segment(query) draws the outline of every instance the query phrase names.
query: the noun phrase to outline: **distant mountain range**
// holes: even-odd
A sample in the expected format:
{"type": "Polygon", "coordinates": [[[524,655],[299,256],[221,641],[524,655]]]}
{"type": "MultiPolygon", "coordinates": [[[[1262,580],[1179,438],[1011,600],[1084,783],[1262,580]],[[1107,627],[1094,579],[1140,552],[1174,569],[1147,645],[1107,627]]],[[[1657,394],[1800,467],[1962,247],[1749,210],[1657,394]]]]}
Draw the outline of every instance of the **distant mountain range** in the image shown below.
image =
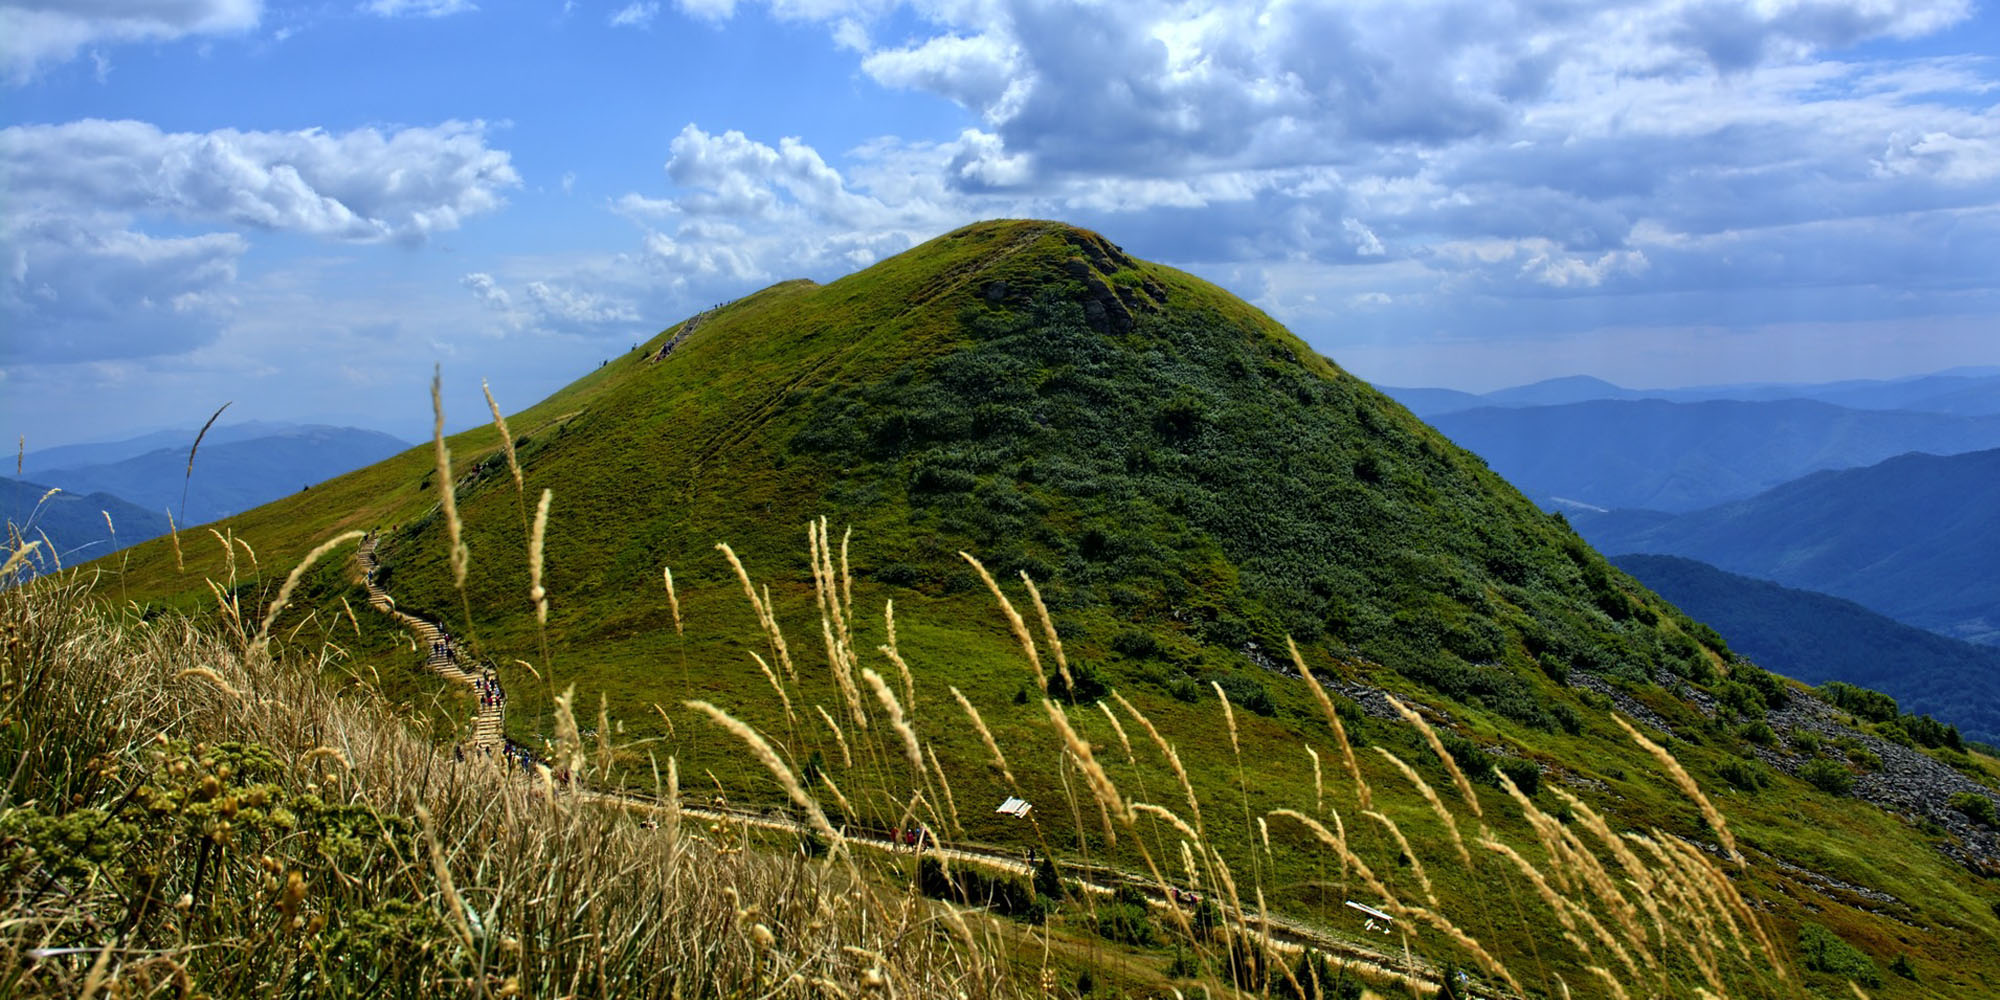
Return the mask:
{"type": "Polygon", "coordinates": [[[1719,401],[1679,403],[1660,400],[1598,400],[1544,406],[1486,407],[1431,417],[1428,421],[1460,445],[1478,454],[1514,485],[1546,506],[1645,509],[1681,513],[1747,497],[1813,472],[1870,465],[1909,451],[1950,454],[2000,447],[2000,417],[1845,408],[1809,399],[1761,402],[1719,401]]]}
{"type": "Polygon", "coordinates": [[[2000,644],[2000,460],[2000,449],[1950,456],[1907,454],[1864,468],[1816,473],[1745,500],[1678,515],[1649,511],[1573,512],[1572,525],[1601,552],[1681,555],[1713,564],[1721,569],[1846,598],[1905,623],[1985,645],[2000,644]]]}
{"type": "Polygon", "coordinates": [[[252,424],[214,427],[203,440],[190,478],[187,474],[188,448],[194,442],[195,431],[164,431],[122,441],[51,448],[26,455],[22,463],[26,480],[62,488],[68,495],[107,494],[148,513],[160,523],[145,534],[119,526],[119,541],[128,543],[165,532],[168,509],[184,524],[199,524],[248,509],[408,449],[408,444],[388,435],[368,430],[318,425],[252,424]],[[185,516],[181,510],[183,482],[187,487],[185,516]]]}
{"type": "Polygon", "coordinates": [[[0,517],[27,541],[47,540],[54,549],[55,560],[42,558],[46,553],[37,553],[36,566],[43,568],[75,564],[99,557],[115,549],[163,534],[168,530],[165,513],[148,511],[117,497],[102,493],[50,492],[50,486],[9,477],[0,480],[0,517]]]}
{"type": "Polygon", "coordinates": [[[1481,394],[1438,388],[1376,387],[1425,419],[1465,410],[1496,406],[1514,407],[1559,405],[1599,400],[1662,400],[1670,402],[1811,400],[1861,410],[1899,410],[1967,416],[2000,415],[2000,368],[1974,367],[1894,380],[1850,380],[1822,383],[1749,383],[1662,389],[1631,389],[1591,376],[1567,376],[1481,394]]]}
{"type": "Polygon", "coordinates": [[[1815,685],[1838,679],[1895,696],[1905,711],[1924,713],[1959,726],[1968,738],[2000,745],[2000,649],[1963,642],[1891,620],[1851,601],[1729,573],[1702,562],[1673,556],[1623,555],[1611,560],[1646,586],[1723,635],[1733,649],[1760,666],[1815,685]]]}

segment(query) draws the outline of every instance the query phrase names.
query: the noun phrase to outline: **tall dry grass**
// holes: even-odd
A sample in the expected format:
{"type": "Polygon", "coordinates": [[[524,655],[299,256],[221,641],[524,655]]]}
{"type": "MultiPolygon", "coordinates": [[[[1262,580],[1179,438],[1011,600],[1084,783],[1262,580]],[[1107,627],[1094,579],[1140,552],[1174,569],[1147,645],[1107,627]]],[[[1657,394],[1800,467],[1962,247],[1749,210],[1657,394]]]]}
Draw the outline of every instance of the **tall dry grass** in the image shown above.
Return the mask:
{"type": "MultiPolygon", "coordinates": [[[[445,744],[362,689],[328,680],[335,649],[244,641],[188,620],[123,618],[93,595],[89,578],[72,572],[0,593],[0,765],[8,777],[0,799],[0,996],[620,996],[995,996],[1014,992],[990,955],[967,952],[954,914],[902,906],[895,891],[799,851],[797,836],[740,831],[758,849],[738,852],[679,817],[678,774],[657,791],[671,820],[658,827],[620,805],[551,793],[548,784],[481,760],[457,761],[445,744]]],[[[583,762],[582,781],[616,785],[626,776],[601,773],[616,755],[583,762]]]]}

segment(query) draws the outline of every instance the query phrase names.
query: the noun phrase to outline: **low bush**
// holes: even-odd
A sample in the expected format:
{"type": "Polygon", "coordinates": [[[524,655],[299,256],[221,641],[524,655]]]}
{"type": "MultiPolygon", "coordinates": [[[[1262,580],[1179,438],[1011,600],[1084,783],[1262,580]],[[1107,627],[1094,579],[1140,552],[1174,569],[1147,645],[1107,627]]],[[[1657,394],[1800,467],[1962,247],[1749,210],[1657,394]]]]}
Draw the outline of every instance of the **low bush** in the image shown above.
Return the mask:
{"type": "Polygon", "coordinates": [[[1996,806],[1991,798],[1976,792],[1966,791],[1953,794],[1948,801],[1951,807],[1961,812],[1974,822],[1989,826],[2000,826],[2000,815],[1996,815],[1996,806]]]}
{"type": "Polygon", "coordinates": [[[1724,761],[1718,770],[1719,775],[1728,783],[1744,791],[1755,792],[1768,787],[1770,779],[1769,773],[1760,765],[1752,761],[1731,758],[1724,761]]]}
{"type": "Polygon", "coordinates": [[[1844,766],[1834,761],[1822,758],[1814,758],[1799,769],[1798,777],[1822,791],[1835,795],[1847,795],[1854,785],[1854,775],[1844,766]]]}
{"type": "Polygon", "coordinates": [[[1823,926],[1808,922],[1801,925],[1799,936],[1799,944],[1805,966],[1811,970],[1826,973],[1838,978],[1846,979],[1871,987],[1879,987],[1883,982],[1880,970],[1868,955],[1851,945],[1823,926]]]}

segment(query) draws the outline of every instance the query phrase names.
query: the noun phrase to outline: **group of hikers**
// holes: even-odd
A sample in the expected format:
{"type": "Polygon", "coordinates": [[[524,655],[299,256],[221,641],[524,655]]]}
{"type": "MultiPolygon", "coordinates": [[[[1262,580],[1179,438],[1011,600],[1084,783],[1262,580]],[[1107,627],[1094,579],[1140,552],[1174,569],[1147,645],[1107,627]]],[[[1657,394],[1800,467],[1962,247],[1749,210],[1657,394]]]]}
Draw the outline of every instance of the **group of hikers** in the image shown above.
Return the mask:
{"type": "Polygon", "coordinates": [[[906,848],[913,853],[934,846],[935,842],[928,827],[920,825],[907,828],[892,827],[889,832],[889,839],[892,845],[906,848]]]}
{"type": "Polygon", "coordinates": [[[489,672],[474,679],[473,683],[480,700],[481,708],[504,705],[505,695],[498,682],[496,676],[489,672]]]}

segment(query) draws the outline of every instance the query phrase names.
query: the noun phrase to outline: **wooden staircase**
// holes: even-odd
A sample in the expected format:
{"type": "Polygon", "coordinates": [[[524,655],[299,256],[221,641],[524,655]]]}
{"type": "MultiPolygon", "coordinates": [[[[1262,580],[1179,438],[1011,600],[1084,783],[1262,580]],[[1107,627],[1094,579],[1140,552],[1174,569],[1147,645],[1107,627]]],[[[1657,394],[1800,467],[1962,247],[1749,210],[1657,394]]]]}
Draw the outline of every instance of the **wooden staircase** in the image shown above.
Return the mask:
{"type": "Polygon", "coordinates": [[[481,752],[499,752],[505,749],[504,721],[505,697],[496,672],[489,670],[469,670],[459,658],[455,641],[441,625],[401,610],[375,578],[379,563],[376,553],[378,536],[371,532],[359,546],[356,556],[362,570],[361,582],[367,593],[370,607],[393,618],[412,633],[426,657],[425,666],[436,673],[466,686],[478,707],[470,721],[468,737],[461,745],[470,750],[481,752]],[[486,689],[495,695],[490,698],[481,698],[480,683],[483,677],[486,681],[486,689]]]}

